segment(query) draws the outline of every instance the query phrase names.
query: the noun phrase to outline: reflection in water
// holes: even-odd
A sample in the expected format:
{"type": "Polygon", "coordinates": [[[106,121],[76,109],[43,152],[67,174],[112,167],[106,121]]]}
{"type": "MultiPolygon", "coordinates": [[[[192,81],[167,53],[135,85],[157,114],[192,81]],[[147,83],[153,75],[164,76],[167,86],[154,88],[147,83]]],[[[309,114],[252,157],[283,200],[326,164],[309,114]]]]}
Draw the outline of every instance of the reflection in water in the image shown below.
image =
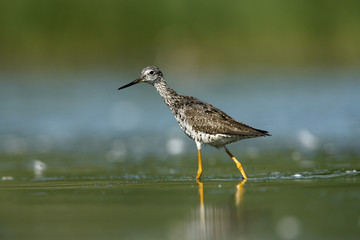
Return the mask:
{"type": "Polygon", "coordinates": [[[204,200],[204,196],[203,183],[199,180],[197,180],[198,185],[199,183],[199,187],[200,205],[199,209],[200,211],[200,235],[205,237],[206,235],[206,231],[205,214],[204,200]]]}
{"type": "Polygon", "coordinates": [[[243,201],[244,187],[246,180],[244,180],[242,181],[236,185],[235,200],[235,205],[239,207],[242,202],[243,201]]]}
{"type": "Polygon", "coordinates": [[[243,201],[245,179],[236,185],[236,190],[234,196],[234,203],[229,206],[227,205],[221,205],[219,206],[210,204],[205,206],[204,199],[204,185],[201,181],[197,181],[199,188],[199,194],[200,202],[198,215],[199,217],[194,216],[194,220],[193,224],[195,224],[200,227],[194,228],[195,232],[189,233],[188,239],[228,239],[232,237],[234,232],[238,232],[237,225],[238,221],[244,221],[244,219],[241,219],[241,214],[236,214],[240,211],[239,209],[243,201]]]}

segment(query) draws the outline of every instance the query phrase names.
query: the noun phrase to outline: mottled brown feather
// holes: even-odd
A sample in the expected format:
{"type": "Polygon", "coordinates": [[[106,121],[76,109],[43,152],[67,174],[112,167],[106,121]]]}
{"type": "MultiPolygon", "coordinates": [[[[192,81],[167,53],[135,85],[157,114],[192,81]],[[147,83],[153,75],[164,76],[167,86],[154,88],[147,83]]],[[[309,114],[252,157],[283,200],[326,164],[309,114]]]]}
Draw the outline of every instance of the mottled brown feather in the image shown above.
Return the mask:
{"type": "Polygon", "coordinates": [[[242,136],[250,137],[257,137],[270,135],[265,131],[256,129],[235,120],[231,117],[222,111],[217,108],[194,97],[187,96],[183,96],[181,104],[183,104],[182,108],[184,109],[186,120],[192,126],[195,131],[199,131],[211,134],[222,134],[242,136]]]}

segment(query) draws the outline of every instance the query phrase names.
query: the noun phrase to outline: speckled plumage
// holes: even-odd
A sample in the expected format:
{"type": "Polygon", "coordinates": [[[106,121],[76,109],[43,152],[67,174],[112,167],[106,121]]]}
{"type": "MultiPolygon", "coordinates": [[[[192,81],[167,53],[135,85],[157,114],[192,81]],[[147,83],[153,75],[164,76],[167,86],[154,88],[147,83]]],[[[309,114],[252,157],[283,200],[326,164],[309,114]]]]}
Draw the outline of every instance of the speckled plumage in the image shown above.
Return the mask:
{"type": "MultiPolygon", "coordinates": [[[[217,147],[221,147],[232,142],[248,138],[259,137],[268,135],[266,131],[253,128],[235,120],[225,113],[213,106],[194,97],[181,95],[177,93],[169,87],[162,77],[153,84],[159,94],[170,109],[184,132],[198,144],[208,144],[217,147]]],[[[158,68],[152,66],[144,69],[143,74],[147,70],[152,69],[162,74],[158,68]]]]}
{"type": "MultiPolygon", "coordinates": [[[[219,148],[224,147],[227,153],[233,158],[224,145],[243,139],[266,136],[270,136],[267,131],[256,129],[235,120],[225,113],[213,106],[194,97],[181,95],[177,93],[167,85],[159,68],[154,66],[150,66],[143,69],[140,78],[118,89],[120,90],[140,82],[145,82],[154,86],[166,104],[170,109],[178,122],[180,127],[185,133],[187,135],[195,141],[199,152],[199,168],[201,167],[200,156],[200,150],[203,144],[207,144],[219,148]]],[[[200,177],[198,171],[198,180],[200,177]]]]}

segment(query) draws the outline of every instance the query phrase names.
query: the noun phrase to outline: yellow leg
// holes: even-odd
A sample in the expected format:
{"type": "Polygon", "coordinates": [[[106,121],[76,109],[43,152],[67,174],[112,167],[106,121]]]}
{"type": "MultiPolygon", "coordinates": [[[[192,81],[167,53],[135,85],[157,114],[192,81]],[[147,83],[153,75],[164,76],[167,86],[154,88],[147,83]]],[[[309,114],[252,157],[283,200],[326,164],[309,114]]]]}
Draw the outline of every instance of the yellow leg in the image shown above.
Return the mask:
{"type": "Polygon", "coordinates": [[[202,174],[202,169],[201,156],[201,152],[198,148],[198,168],[197,175],[196,179],[199,180],[200,180],[200,178],[202,174]]]}
{"type": "Polygon", "coordinates": [[[248,179],[247,178],[241,164],[229,151],[226,147],[224,147],[226,152],[231,158],[235,163],[241,174],[244,180],[248,179]]]}

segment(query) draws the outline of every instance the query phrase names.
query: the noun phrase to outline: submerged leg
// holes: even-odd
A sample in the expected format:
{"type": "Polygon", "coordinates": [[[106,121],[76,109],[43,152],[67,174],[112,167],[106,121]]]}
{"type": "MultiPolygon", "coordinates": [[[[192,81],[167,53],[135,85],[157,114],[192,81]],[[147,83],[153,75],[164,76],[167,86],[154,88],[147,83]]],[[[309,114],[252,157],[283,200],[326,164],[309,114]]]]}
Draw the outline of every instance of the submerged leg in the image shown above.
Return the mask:
{"type": "Polygon", "coordinates": [[[235,163],[241,174],[244,180],[248,179],[247,178],[240,162],[230,153],[228,149],[224,146],[224,148],[226,152],[231,158],[235,163]]]}
{"type": "Polygon", "coordinates": [[[202,174],[202,169],[201,156],[201,152],[199,148],[198,150],[198,168],[197,175],[196,179],[199,180],[200,180],[200,178],[202,174]]]}

